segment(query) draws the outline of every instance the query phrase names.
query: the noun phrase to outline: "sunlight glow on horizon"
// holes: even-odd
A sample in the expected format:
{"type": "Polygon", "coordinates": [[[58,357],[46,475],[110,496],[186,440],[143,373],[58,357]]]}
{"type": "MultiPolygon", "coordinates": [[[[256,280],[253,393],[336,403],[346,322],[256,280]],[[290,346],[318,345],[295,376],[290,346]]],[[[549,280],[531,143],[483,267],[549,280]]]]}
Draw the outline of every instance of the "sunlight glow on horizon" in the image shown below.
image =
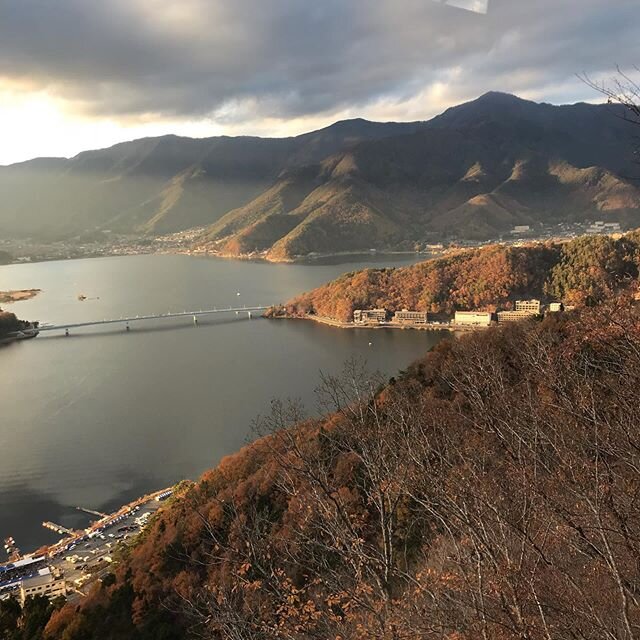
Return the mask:
{"type": "Polygon", "coordinates": [[[275,116],[259,117],[247,112],[241,104],[237,109],[246,119],[223,117],[223,123],[216,121],[216,114],[209,118],[204,117],[198,120],[173,119],[150,115],[146,117],[119,121],[115,118],[93,117],[75,113],[69,104],[51,97],[45,92],[16,93],[0,90],[0,133],[2,140],[0,147],[0,166],[21,162],[40,157],[73,157],[83,151],[110,147],[115,144],[141,138],[172,134],[182,136],[197,138],[225,135],[234,136],[246,135],[278,138],[292,136],[323,128],[337,121],[361,117],[378,121],[407,121],[426,120],[456,103],[457,97],[449,92],[448,86],[438,82],[409,98],[381,98],[362,109],[356,106],[324,113],[285,118],[275,116]]]}
{"type": "Polygon", "coordinates": [[[613,15],[607,0],[567,0],[560,8],[555,0],[519,1],[495,0],[412,0],[400,11],[393,0],[328,2],[306,7],[292,0],[267,3],[250,0],[110,0],[94,3],[72,0],[53,2],[9,0],[10,11],[0,11],[0,166],[39,157],[72,157],[82,152],[141,138],[172,134],[194,138],[232,136],[288,137],[321,129],[341,120],[360,118],[380,122],[427,121],[450,107],[474,100],[488,91],[503,92],[538,102],[562,104],[603,100],[579,78],[586,73],[595,82],[610,83],[616,66],[631,70],[640,58],[633,2],[628,0],[613,15]],[[627,43],[611,61],[610,47],[613,40],[627,43]]]}
{"type": "Polygon", "coordinates": [[[109,147],[115,144],[141,138],[171,134],[196,138],[224,135],[252,135],[266,137],[282,137],[293,136],[322,128],[340,120],[362,117],[380,121],[406,121],[427,119],[454,103],[456,97],[448,93],[446,84],[436,83],[413,97],[404,99],[382,98],[363,108],[355,106],[324,113],[285,118],[253,115],[245,105],[238,104],[231,110],[220,110],[209,118],[193,119],[173,119],[151,114],[144,117],[122,119],[90,116],[75,112],[74,104],[51,96],[45,91],[4,89],[0,80],[0,133],[2,137],[0,148],[0,166],[21,162],[40,157],[73,157],[82,151],[109,147]]]}
{"type": "MultiPolygon", "coordinates": [[[[225,135],[233,136],[250,135],[275,138],[293,136],[323,128],[337,121],[360,117],[376,121],[417,121],[430,119],[447,108],[478,97],[460,91],[456,79],[462,70],[453,68],[446,71],[448,81],[440,80],[427,85],[408,96],[391,96],[381,97],[367,105],[346,107],[328,112],[291,117],[265,116],[254,113],[244,105],[236,104],[237,111],[234,115],[231,110],[221,110],[208,117],[197,119],[169,118],[151,114],[134,118],[117,119],[76,113],[74,103],[53,97],[46,91],[35,91],[29,88],[5,88],[0,79],[0,166],[21,162],[40,157],[72,157],[83,151],[110,147],[115,144],[137,139],[171,134],[195,138],[225,135]]],[[[580,85],[571,87],[547,85],[543,91],[519,91],[518,96],[538,101],[564,102],[573,95],[577,96],[580,85]]]]}
{"type": "Polygon", "coordinates": [[[193,137],[203,137],[220,135],[223,128],[211,121],[199,121],[156,119],[150,117],[146,122],[141,118],[129,123],[110,118],[93,118],[74,114],[71,110],[65,108],[65,102],[50,97],[45,91],[21,93],[3,90],[0,84],[0,130],[2,141],[0,148],[0,166],[24,161],[39,157],[72,157],[83,151],[108,147],[127,140],[171,134],[193,137]]]}

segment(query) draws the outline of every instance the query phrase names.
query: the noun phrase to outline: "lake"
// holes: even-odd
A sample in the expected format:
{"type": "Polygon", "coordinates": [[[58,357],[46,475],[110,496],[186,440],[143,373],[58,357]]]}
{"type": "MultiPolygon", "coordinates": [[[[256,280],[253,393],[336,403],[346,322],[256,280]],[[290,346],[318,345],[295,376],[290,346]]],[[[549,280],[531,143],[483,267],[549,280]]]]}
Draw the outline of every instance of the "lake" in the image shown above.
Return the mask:
{"type": "MultiPolygon", "coordinates": [[[[60,537],[40,526],[47,519],[68,527],[87,526],[88,517],[75,509],[80,506],[106,512],[142,494],[200,474],[248,441],[255,416],[268,412],[272,398],[300,398],[311,412],[315,411],[314,391],[319,381],[319,372],[339,373],[345,360],[354,357],[366,359],[369,367],[391,377],[444,337],[442,333],[389,330],[342,330],[304,321],[214,316],[195,327],[187,318],[134,325],[129,333],[119,325],[73,331],[71,337],[48,335],[0,348],[0,540],[11,534],[24,552],[60,537]]],[[[349,271],[370,266],[395,266],[416,261],[418,257],[377,257],[377,261],[316,265],[282,265],[169,255],[147,255],[0,266],[0,290],[38,288],[44,291],[32,300],[4,306],[24,319],[46,322],[75,322],[218,307],[265,305],[281,302],[349,271]]]]}

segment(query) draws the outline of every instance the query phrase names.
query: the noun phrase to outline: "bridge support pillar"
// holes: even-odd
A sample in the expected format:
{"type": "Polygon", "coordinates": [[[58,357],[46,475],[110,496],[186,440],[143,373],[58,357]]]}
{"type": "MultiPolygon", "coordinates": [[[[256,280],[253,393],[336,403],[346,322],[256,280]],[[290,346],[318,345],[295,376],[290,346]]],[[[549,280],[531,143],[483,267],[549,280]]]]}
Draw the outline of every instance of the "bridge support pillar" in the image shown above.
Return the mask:
{"type": "Polygon", "coordinates": [[[250,310],[248,313],[248,318],[250,319],[252,318],[252,314],[250,310]]]}
{"type": "Polygon", "coordinates": [[[198,319],[196,315],[194,315],[193,318],[193,322],[196,327],[198,324],[198,319]]]}

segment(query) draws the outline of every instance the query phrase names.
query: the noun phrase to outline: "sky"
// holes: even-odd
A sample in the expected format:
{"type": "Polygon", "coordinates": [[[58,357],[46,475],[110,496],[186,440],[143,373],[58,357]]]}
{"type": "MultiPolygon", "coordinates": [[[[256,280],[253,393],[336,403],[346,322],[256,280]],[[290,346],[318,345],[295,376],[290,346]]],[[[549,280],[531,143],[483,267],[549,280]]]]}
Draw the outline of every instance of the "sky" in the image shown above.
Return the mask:
{"type": "Polygon", "coordinates": [[[556,103],[600,100],[600,96],[577,77],[585,73],[595,80],[609,81],[618,67],[628,71],[640,63],[640,23],[636,0],[286,0],[0,0],[0,165],[40,156],[72,156],[83,150],[103,147],[125,140],[168,133],[191,136],[236,135],[287,136],[319,128],[338,120],[355,117],[389,121],[426,120],[447,108],[492,90],[511,92],[525,98],[556,103]]]}

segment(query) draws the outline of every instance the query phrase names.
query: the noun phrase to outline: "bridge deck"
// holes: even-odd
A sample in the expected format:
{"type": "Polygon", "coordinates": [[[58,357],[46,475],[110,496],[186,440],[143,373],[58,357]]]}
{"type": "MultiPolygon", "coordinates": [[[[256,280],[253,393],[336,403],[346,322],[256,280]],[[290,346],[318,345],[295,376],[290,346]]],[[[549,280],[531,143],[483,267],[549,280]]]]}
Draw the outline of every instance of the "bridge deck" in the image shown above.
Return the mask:
{"type": "Polygon", "coordinates": [[[118,318],[120,319],[106,319],[99,321],[93,321],[42,326],[38,328],[39,332],[62,330],[84,327],[97,326],[111,324],[126,324],[143,321],[151,320],[190,317],[197,317],[225,313],[248,313],[264,311],[270,307],[264,306],[255,306],[253,307],[245,307],[214,309],[209,310],[189,311],[152,315],[118,318]]]}

